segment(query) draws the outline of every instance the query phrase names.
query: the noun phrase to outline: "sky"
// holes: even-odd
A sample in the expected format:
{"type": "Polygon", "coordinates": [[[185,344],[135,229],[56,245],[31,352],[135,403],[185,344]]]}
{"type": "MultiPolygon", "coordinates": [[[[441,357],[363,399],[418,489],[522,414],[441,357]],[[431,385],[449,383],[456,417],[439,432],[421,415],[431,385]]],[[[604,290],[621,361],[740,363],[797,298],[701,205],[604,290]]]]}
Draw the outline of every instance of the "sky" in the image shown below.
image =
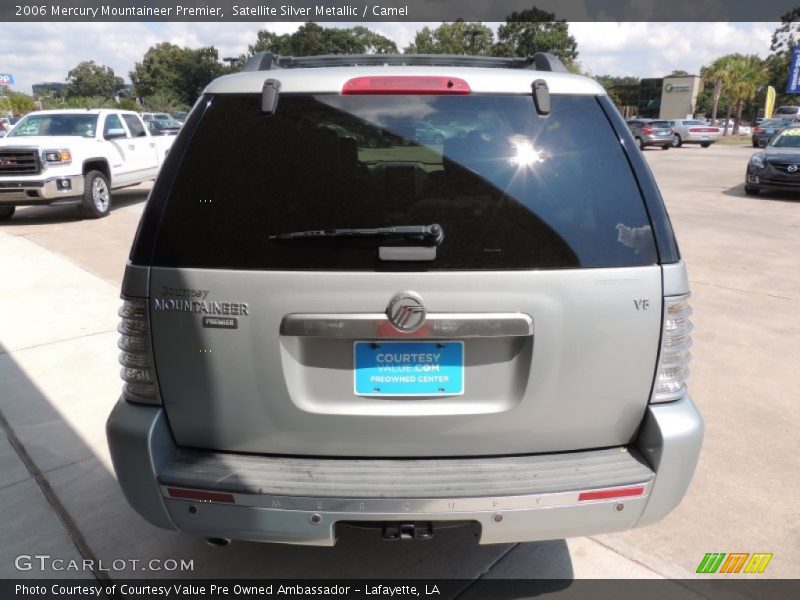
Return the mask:
{"type": "MultiPolygon", "coordinates": [[[[259,28],[284,33],[296,30],[302,23],[275,22],[264,23],[0,23],[0,73],[12,73],[15,79],[14,90],[30,93],[32,83],[47,81],[64,81],[69,70],[81,61],[90,60],[112,67],[128,83],[129,72],[151,46],[166,41],[183,46],[196,47],[214,45],[222,57],[242,55],[255,40],[259,28]]],[[[769,54],[770,39],[777,23],[735,23],[713,22],[694,23],[570,22],[570,31],[578,43],[579,60],[584,70],[593,75],[609,74],[622,76],[661,77],[676,69],[697,73],[702,66],[719,56],[734,52],[765,57],[769,54]]],[[[361,23],[395,40],[401,50],[426,23],[361,23]]],[[[322,26],[351,26],[357,23],[326,23],[322,26]]],[[[495,31],[498,24],[489,23],[495,31]]]]}

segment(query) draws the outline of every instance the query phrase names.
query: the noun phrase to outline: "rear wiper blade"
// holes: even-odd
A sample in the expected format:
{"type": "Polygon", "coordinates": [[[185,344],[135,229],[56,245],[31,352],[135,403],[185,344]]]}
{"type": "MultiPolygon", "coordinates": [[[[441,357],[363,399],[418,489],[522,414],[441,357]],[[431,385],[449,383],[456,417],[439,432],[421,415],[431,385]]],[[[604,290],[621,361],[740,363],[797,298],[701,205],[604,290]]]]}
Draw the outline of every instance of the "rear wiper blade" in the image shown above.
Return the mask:
{"type": "Polygon", "coordinates": [[[400,237],[410,241],[418,241],[430,245],[438,246],[442,243],[444,236],[443,228],[436,223],[431,225],[417,225],[374,228],[352,228],[317,230],[288,232],[270,235],[268,239],[277,240],[318,239],[341,238],[375,238],[400,237]]]}

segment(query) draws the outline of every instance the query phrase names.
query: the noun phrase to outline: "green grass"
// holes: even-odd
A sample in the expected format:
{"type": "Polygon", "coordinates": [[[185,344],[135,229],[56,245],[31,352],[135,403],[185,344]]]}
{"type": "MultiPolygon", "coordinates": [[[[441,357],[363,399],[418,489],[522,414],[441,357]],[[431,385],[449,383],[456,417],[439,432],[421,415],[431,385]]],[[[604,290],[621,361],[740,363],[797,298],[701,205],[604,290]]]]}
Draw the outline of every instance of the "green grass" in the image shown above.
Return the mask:
{"type": "Polygon", "coordinates": [[[716,143],[726,145],[741,145],[752,146],[751,136],[747,135],[730,135],[725,136],[721,136],[716,143]]]}

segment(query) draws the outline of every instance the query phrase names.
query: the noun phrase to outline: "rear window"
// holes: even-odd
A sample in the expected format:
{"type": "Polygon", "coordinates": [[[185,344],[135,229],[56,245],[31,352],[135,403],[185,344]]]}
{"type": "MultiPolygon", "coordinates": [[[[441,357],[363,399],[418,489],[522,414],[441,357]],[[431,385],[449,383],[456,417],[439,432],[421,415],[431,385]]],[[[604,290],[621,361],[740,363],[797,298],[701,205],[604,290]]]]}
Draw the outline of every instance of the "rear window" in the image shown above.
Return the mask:
{"type": "Polygon", "coordinates": [[[671,123],[667,121],[654,121],[650,123],[651,127],[656,128],[669,128],[671,127],[671,123]]]}
{"type": "Polygon", "coordinates": [[[505,95],[434,96],[281,95],[276,115],[265,116],[260,113],[260,95],[220,95],[213,98],[175,176],[156,240],[154,263],[162,266],[283,270],[484,270],[635,266],[656,263],[654,241],[640,192],[619,142],[595,97],[553,95],[549,117],[537,116],[531,96],[505,95]],[[445,232],[435,260],[409,263],[383,262],[378,258],[379,241],[373,239],[269,240],[271,234],[324,229],[428,225],[437,223],[445,232]]]}

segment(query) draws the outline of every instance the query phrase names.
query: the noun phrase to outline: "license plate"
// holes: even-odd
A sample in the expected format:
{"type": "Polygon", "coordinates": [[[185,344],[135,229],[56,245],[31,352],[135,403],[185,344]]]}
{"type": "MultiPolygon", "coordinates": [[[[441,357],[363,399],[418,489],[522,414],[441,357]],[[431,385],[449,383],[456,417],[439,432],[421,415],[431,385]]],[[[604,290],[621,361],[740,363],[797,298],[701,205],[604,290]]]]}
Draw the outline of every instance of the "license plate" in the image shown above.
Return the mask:
{"type": "Polygon", "coordinates": [[[669,135],[670,132],[664,131],[660,132],[657,134],[663,136],[669,135]]]}
{"type": "Polygon", "coordinates": [[[404,341],[388,341],[372,342],[360,341],[354,343],[354,394],[360,396],[401,396],[405,397],[462,395],[464,391],[464,344],[460,341],[430,342],[404,341]]]}
{"type": "Polygon", "coordinates": [[[701,140],[709,140],[709,136],[705,135],[703,136],[701,136],[701,140]]]}

